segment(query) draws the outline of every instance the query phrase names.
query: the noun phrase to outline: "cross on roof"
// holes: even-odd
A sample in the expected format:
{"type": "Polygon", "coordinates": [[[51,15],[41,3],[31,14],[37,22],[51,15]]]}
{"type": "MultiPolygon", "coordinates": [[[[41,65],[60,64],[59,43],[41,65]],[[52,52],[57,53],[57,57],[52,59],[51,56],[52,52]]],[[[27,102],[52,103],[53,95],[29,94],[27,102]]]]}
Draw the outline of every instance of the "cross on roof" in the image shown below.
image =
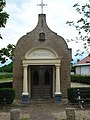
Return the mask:
{"type": "Polygon", "coordinates": [[[39,6],[41,6],[41,14],[43,14],[43,7],[46,6],[47,6],[47,4],[43,4],[43,0],[41,0],[41,4],[36,4],[39,6]]]}

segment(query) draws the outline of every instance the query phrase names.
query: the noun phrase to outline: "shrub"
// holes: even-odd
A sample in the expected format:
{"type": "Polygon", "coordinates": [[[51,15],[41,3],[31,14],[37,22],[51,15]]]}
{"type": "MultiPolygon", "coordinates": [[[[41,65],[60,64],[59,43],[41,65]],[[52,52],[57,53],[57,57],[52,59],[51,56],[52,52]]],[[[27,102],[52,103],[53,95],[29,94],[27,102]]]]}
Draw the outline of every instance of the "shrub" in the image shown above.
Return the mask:
{"type": "Polygon", "coordinates": [[[12,79],[13,73],[0,73],[0,80],[12,79]]]}
{"type": "Polygon", "coordinates": [[[80,91],[85,90],[83,91],[87,90],[85,91],[89,90],[90,92],[90,87],[82,87],[84,88],[79,87],[77,88],[68,88],[67,91],[68,100],[73,103],[77,102],[77,100],[78,94],[75,94],[75,93],[77,90],[78,88],[80,91]]]}
{"type": "Polygon", "coordinates": [[[1,82],[0,84],[0,88],[12,88],[13,86],[13,82],[1,82]]]}
{"type": "Polygon", "coordinates": [[[77,82],[86,84],[90,84],[90,76],[86,76],[76,75],[71,75],[71,82],[77,82]]]}
{"type": "Polygon", "coordinates": [[[76,102],[74,94],[74,89],[76,88],[70,88],[66,90],[68,91],[67,92],[68,100],[73,103],[76,102]]]}
{"type": "Polygon", "coordinates": [[[0,104],[12,104],[13,101],[15,97],[15,90],[11,88],[1,88],[0,91],[0,104]]]}

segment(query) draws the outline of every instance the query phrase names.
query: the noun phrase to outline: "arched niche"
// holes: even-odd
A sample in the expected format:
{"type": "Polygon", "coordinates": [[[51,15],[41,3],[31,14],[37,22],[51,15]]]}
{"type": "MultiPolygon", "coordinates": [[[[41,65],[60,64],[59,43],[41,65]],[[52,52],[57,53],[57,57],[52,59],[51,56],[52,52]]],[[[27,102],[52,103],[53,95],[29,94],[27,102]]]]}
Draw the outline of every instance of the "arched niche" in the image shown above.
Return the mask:
{"type": "Polygon", "coordinates": [[[53,50],[49,48],[36,48],[29,50],[25,55],[25,59],[57,59],[58,57],[57,53],[53,50]]]}

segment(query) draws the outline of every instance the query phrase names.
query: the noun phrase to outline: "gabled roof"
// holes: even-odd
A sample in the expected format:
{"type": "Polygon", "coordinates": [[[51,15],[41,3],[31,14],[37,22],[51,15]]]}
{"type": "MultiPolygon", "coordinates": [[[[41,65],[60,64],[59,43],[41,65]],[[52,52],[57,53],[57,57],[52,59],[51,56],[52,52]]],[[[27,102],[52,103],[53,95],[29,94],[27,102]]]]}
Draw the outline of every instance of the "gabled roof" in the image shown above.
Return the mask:
{"type": "Polygon", "coordinates": [[[88,55],[88,56],[76,63],[75,66],[83,66],[90,65],[90,55],[88,55]]]}
{"type": "Polygon", "coordinates": [[[90,56],[88,56],[78,62],[77,64],[83,64],[90,63],[90,56]]]}

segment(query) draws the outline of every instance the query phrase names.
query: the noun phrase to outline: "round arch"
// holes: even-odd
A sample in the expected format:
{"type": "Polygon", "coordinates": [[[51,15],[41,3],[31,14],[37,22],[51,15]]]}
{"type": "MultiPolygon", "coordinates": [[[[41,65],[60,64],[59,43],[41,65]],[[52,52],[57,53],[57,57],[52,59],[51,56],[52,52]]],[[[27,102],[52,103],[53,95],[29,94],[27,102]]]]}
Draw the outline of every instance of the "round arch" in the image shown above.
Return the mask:
{"type": "Polygon", "coordinates": [[[58,59],[58,54],[53,50],[49,48],[36,48],[29,50],[25,55],[25,59],[58,59]]]}

